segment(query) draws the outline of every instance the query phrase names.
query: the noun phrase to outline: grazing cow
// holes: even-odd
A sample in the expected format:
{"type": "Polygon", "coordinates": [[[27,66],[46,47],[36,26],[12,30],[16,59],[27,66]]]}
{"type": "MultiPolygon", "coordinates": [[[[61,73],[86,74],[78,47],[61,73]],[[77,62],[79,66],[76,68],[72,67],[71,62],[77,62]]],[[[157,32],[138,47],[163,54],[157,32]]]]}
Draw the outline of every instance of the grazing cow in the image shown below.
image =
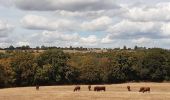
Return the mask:
{"type": "Polygon", "coordinates": [[[89,91],[91,91],[91,85],[88,86],[89,91]]]}
{"type": "Polygon", "coordinates": [[[143,93],[148,91],[149,93],[150,91],[150,87],[141,87],[139,91],[139,92],[143,92],[143,93]]]}
{"type": "Polygon", "coordinates": [[[94,91],[103,91],[101,90],[105,91],[106,91],[106,90],[105,86],[96,86],[95,88],[94,86],[94,91]]]}
{"type": "Polygon", "coordinates": [[[128,91],[132,91],[131,90],[130,86],[127,86],[128,91]]]}
{"type": "Polygon", "coordinates": [[[150,91],[150,87],[145,87],[145,90],[144,88],[143,93],[148,91],[149,93],[150,91]]]}
{"type": "Polygon", "coordinates": [[[80,86],[76,86],[74,89],[74,93],[76,91],[80,91],[80,86]]]}
{"type": "Polygon", "coordinates": [[[36,85],[36,90],[39,90],[39,85],[36,85]]]}

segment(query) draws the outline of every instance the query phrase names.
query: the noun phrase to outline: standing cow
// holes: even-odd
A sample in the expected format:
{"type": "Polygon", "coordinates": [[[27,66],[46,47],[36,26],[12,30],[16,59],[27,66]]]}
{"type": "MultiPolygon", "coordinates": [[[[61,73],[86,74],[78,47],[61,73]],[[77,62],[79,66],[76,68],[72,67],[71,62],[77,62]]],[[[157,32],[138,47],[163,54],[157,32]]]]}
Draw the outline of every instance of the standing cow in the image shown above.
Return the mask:
{"type": "Polygon", "coordinates": [[[39,85],[36,85],[36,90],[39,90],[39,85]]]}
{"type": "Polygon", "coordinates": [[[73,91],[75,92],[76,91],[80,91],[81,87],[80,89],[80,86],[76,86],[73,91]]]}
{"type": "Polygon", "coordinates": [[[106,91],[106,87],[104,86],[96,86],[95,88],[94,86],[94,91],[106,91]]]}
{"type": "Polygon", "coordinates": [[[91,91],[91,85],[88,86],[89,91],[91,91]]]}
{"type": "Polygon", "coordinates": [[[127,90],[130,91],[131,91],[131,90],[130,86],[127,86],[127,90]]]}

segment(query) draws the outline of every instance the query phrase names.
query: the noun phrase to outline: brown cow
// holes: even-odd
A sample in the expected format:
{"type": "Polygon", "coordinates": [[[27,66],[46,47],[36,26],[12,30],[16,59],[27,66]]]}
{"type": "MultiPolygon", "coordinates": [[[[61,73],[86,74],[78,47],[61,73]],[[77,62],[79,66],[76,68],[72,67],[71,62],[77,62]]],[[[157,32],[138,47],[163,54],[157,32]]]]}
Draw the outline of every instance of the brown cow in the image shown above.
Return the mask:
{"type": "Polygon", "coordinates": [[[91,85],[88,86],[89,91],[91,91],[91,85]]]}
{"type": "Polygon", "coordinates": [[[36,90],[39,90],[39,85],[36,85],[36,90]]]}
{"type": "Polygon", "coordinates": [[[74,93],[76,91],[80,91],[81,87],[80,89],[80,86],[76,86],[74,89],[74,93]]]}
{"type": "Polygon", "coordinates": [[[94,91],[103,91],[101,90],[106,91],[106,87],[104,86],[96,86],[95,88],[94,86],[94,91]]]}
{"type": "Polygon", "coordinates": [[[149,93],[150,91],[150,87],[141,87],[139,91],[139,92],[143,92],[143,93],[148,91],[149,93]]]}
{"type": "Polygon", "coordinates": [[[127,86],[128,91],[132,91],[131,90],[130,86],[127,86]]]}
{"type": "Polygon", "coordinates": [[[149,93],[150,91],[150,87],[145,87],[145,90],[144,88],[143,93],[148,91],[149,93]]]}

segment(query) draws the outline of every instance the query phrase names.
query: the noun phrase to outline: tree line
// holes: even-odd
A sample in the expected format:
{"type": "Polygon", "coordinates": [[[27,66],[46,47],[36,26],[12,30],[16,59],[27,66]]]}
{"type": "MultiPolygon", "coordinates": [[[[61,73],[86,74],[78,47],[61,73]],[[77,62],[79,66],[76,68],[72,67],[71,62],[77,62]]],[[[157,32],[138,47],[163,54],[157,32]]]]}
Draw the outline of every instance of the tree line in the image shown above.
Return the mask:
{"type": "Polygon", "coordinates": [[[70,84],[107,84],[127,82],[151,81],[155,82],[170,81],[170,51],[158,48],[152,48],[154,49],[138,50],[127,50],[111,51],[99,53],[92,52],[86,53],[65,53],[61,50],[55,49],[46,50],[46,51],[39,54],[34,54],[27,52],[22,52],[0,53],[0,88],[8,87],[23,86],[44,85],[70,84]]]}
{"type": "Polygon", "coordinates": [[[120,48],[88,48],[80,46],[81,47],[74,47],[72,46],[68,47],[64,47],[50,46],[46,46],[42,45],[42,46],[31,47],[28,45],[26,45],[15,47],[12,45],[8,46],[10,47],[2,48],[0,46],[0,50],[4,50],[12,52],[13,51],[23,50],[27,50],[31,52],[31,50],[44,50],[53,49],[68,50],[76,50],[80,51],[95,50],[104,50],[102,49],[110,51],[119,50],[140,50],[150,49],[152,48],[141,47],[136,46],[138,45],[134,46],[134,48],[129,48],[125,46],[123,46],[123,48],[118,47],[120,48]]]}

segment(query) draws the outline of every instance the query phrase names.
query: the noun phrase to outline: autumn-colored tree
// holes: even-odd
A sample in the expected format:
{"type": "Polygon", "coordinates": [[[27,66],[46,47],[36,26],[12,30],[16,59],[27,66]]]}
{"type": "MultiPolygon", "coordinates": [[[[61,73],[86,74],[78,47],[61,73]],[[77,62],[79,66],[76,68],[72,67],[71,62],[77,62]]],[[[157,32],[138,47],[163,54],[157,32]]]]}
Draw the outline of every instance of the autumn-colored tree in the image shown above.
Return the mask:
{"type": "Polygon", "coordinates": [[[20,86],[33,85],[34,77],[37,65],[34,59],[34,55],[30,53],[17,52],[19,53],[15,53],[11,59],[11,66],[15,74],[14,73],[15,80],[15,84],[16,86],[20,86]]]}

